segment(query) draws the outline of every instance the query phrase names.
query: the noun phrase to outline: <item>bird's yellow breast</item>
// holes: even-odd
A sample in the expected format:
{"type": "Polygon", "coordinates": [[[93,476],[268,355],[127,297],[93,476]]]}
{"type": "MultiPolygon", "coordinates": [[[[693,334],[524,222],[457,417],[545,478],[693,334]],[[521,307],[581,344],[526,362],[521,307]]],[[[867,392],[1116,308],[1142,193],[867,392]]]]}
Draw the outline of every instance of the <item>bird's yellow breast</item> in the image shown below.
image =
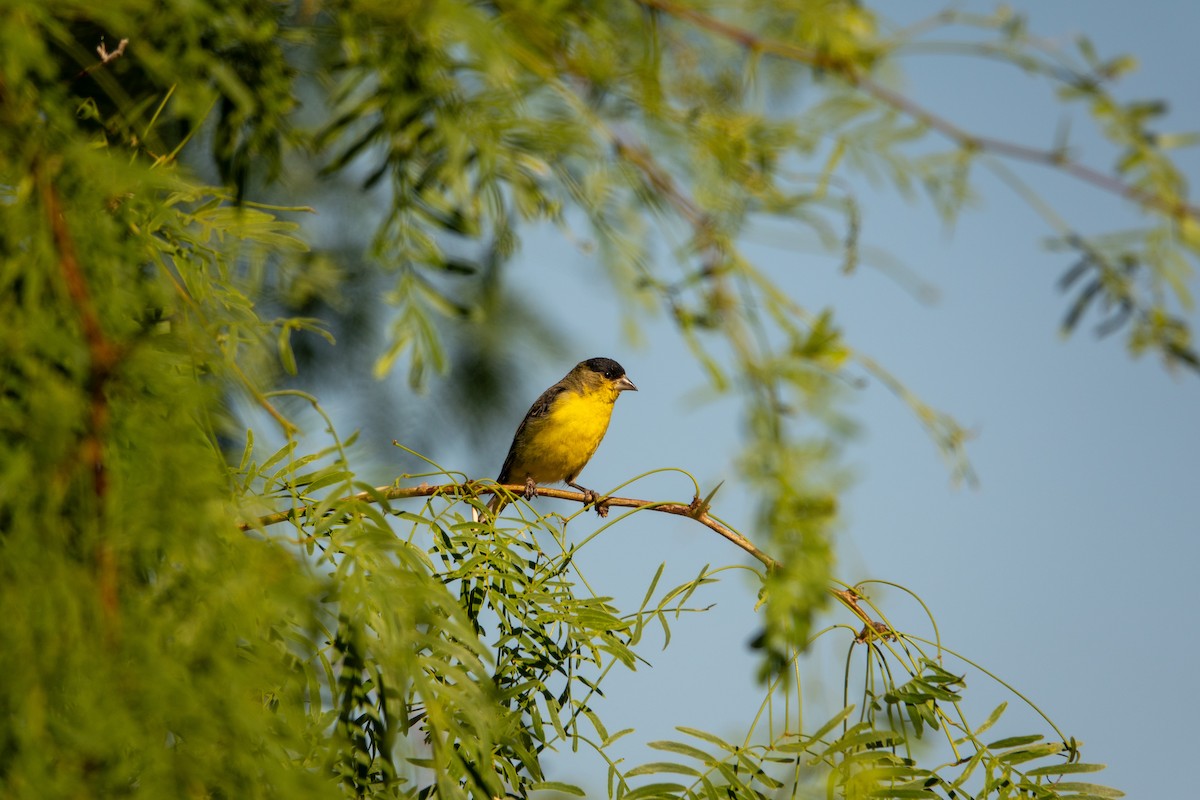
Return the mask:
{"type": "Polygon", "coordinates": [[[611,417],[616,393],[605,391],[583,394],[568,390],[557,397],[546,415],[530,420],[522,434],[519,450],[519,457],[512,466],[510,474],[514,481],[523,481],[527,475],[536,483],[543,484],[574,480],[594,453],[605,434],[611,417]]]}

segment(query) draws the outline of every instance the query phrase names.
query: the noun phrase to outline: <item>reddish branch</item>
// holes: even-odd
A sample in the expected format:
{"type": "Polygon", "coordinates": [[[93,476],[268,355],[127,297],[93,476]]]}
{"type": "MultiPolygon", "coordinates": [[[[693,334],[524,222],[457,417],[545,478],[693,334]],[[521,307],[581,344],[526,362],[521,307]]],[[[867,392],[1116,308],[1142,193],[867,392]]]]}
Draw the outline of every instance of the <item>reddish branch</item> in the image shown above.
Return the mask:
{"type": "MultiPolygon", "coordinates": [[[[760,550],[749,540],[711,516],[698,498],[689,504],[660,502],[620,497],[605,497],[598,505],[605,508],[622,507],[655,511],[693,519],[724,537],[771,569],[778,568],[778,562],[760,550]]],[[[423,483],[413,487],[380,487],[343,498],[338,503],[353,502],[376,503],[390,500],[440,496],[447,497],[469,497],[494,494],[503,489],[514,495],[521,495],[526,489],[525,484],[499,485],[450,484],[436,485],[423,483]]],[[[263,516],[249,522],[241,522],[238,527],[242,530],[264,527],[306,517],[314,512],[315,506],[308,505],[263,516]]],[[[588,498],[579,492],[538,486],[534,495],[587,503],[588,498]]]]}
{"type": "MultiPolygon", "coordinates": [[[[103,450],[103,437],[109,414],[106,385],[120,357],[118,349],[105,335],[80,264],[58,193],[50,179],[44,175],[41,184],[41,193],[64,287],[78,317],[89,357],[86,387],[88,394],[88,418],[80,445],[79,461],[90,473],[93,491],[101,510],[107,494],[108,483],[103,450]]],[[[103,607],[112,615],[117,607],[117,582],[115,561],[108,543],[102,540],[97,544],[96,565],[103,607]]]]}
{"type": "MultiPolygon", "coordinates": [[[[722,536],[766,566],[769,571],[779,569],[780,563],[759,549],[749,540],[708,514],[706,504],[698,496],[689,503],[667,503],[620,497],[602,498],[598,507],[623,507],[664,513],[691,518],[722,536]]],[[[348,503],[381,503],[392,500],[426,497],[468,498],[495,494],[502,490],[518,496],[526,490],[525,484],[499,485],[493,484],[477,485],[473,483],[433,485],[422,483],[412,487],[384,486],[341,498],[338,506],[348,503]]],[[[861,596],[853,588],[841,589],[830,587],[828,592],[865,625],[855,641],[862,643],[881,637],[894,638],[896,634],[889,626],[872,618],[858,603],[861,596]]],[[[239,530],[259,529],[291,520],[306,518],[316,512],[316,505],[305,505],[285,511],[268,514],[238,525],[239,530]]],[[[535,495],[585,503],[589,500],[583,493],[546,487],[536,487],[535,495]]],[[[326,510],[325,514],[345,514],[326,510]]]]}
{"type": "Polygon", "coordinates": [[[107,424],[108,410],[104,390],[113,368],[119,359],[117,348],[109,341],[103,331],[82,270],[57,192],[49,179],[42,183],[42,195],[64,285],[79,318],[89,357],[89,367],[87,385],[89,396],[89,423],[82,447],[82,462],[92,471],[95,494],[101,498],[107,493],[107,483],[101,445],[101,433],[107,424]]]}

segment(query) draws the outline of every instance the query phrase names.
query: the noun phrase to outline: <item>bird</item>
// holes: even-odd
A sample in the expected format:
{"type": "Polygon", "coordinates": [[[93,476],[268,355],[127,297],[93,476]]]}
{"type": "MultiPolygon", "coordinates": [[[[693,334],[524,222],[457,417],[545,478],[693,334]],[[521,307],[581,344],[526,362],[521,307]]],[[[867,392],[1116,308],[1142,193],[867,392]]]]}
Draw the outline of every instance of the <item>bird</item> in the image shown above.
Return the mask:
{"type": "MultiPolygon", "coordinates": [[[[518,427],[497,479],[498,484],[525,484],[525,499],[533,497],[537,485],[562,482],[584,493],[587,503],[597,503],[598,494],[575,483],[578,476],[595,452],[607,430],[616,399],[623,391],[638,391],[619,363],[610,358],[596,357],[580,362],[563,378],[544,392],[532,405],[518,427]]],[[[488,504],[493,516],[497,515],[509,501],[498,492],[488,504]]]]}

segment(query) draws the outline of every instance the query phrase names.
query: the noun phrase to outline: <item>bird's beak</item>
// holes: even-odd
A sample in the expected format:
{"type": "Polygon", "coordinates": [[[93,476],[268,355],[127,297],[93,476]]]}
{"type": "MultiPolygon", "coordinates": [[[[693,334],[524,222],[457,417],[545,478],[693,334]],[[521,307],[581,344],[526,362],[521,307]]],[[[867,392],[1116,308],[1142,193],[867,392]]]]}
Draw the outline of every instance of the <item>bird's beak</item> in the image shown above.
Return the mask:
{"type": "Polygon", "coordinates": [[[615,386],[618,392],[627,390],[632,391],[637,391],[637,387],[633,383],[627,376],[623,376],[615,382],[615,386]]]}

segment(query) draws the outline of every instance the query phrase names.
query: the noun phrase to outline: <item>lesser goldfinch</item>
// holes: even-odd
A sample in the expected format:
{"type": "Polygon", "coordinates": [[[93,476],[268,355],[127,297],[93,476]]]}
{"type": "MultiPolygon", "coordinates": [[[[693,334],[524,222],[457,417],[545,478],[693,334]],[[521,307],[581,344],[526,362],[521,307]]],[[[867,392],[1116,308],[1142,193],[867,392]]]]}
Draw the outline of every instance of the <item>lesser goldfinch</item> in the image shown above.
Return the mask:
{"type": "MultiPolygon", "coordinates": [[[[519,425],[497,480],[501,484],[525,483],[525,497],[532,497],[537,484],[564,482],[585,494],[590,503],[599,499],[596,493],[575,483],[576,478],[595,452],[607,430],[616,399],[621,392],[638,390],[621,365],[612,359],[599,357],[580,362],[560,381],[548,389],[536,400],[519,425]]],[[[494,516],[508,502],[498,493],[488,505],[494,516]]]]}

